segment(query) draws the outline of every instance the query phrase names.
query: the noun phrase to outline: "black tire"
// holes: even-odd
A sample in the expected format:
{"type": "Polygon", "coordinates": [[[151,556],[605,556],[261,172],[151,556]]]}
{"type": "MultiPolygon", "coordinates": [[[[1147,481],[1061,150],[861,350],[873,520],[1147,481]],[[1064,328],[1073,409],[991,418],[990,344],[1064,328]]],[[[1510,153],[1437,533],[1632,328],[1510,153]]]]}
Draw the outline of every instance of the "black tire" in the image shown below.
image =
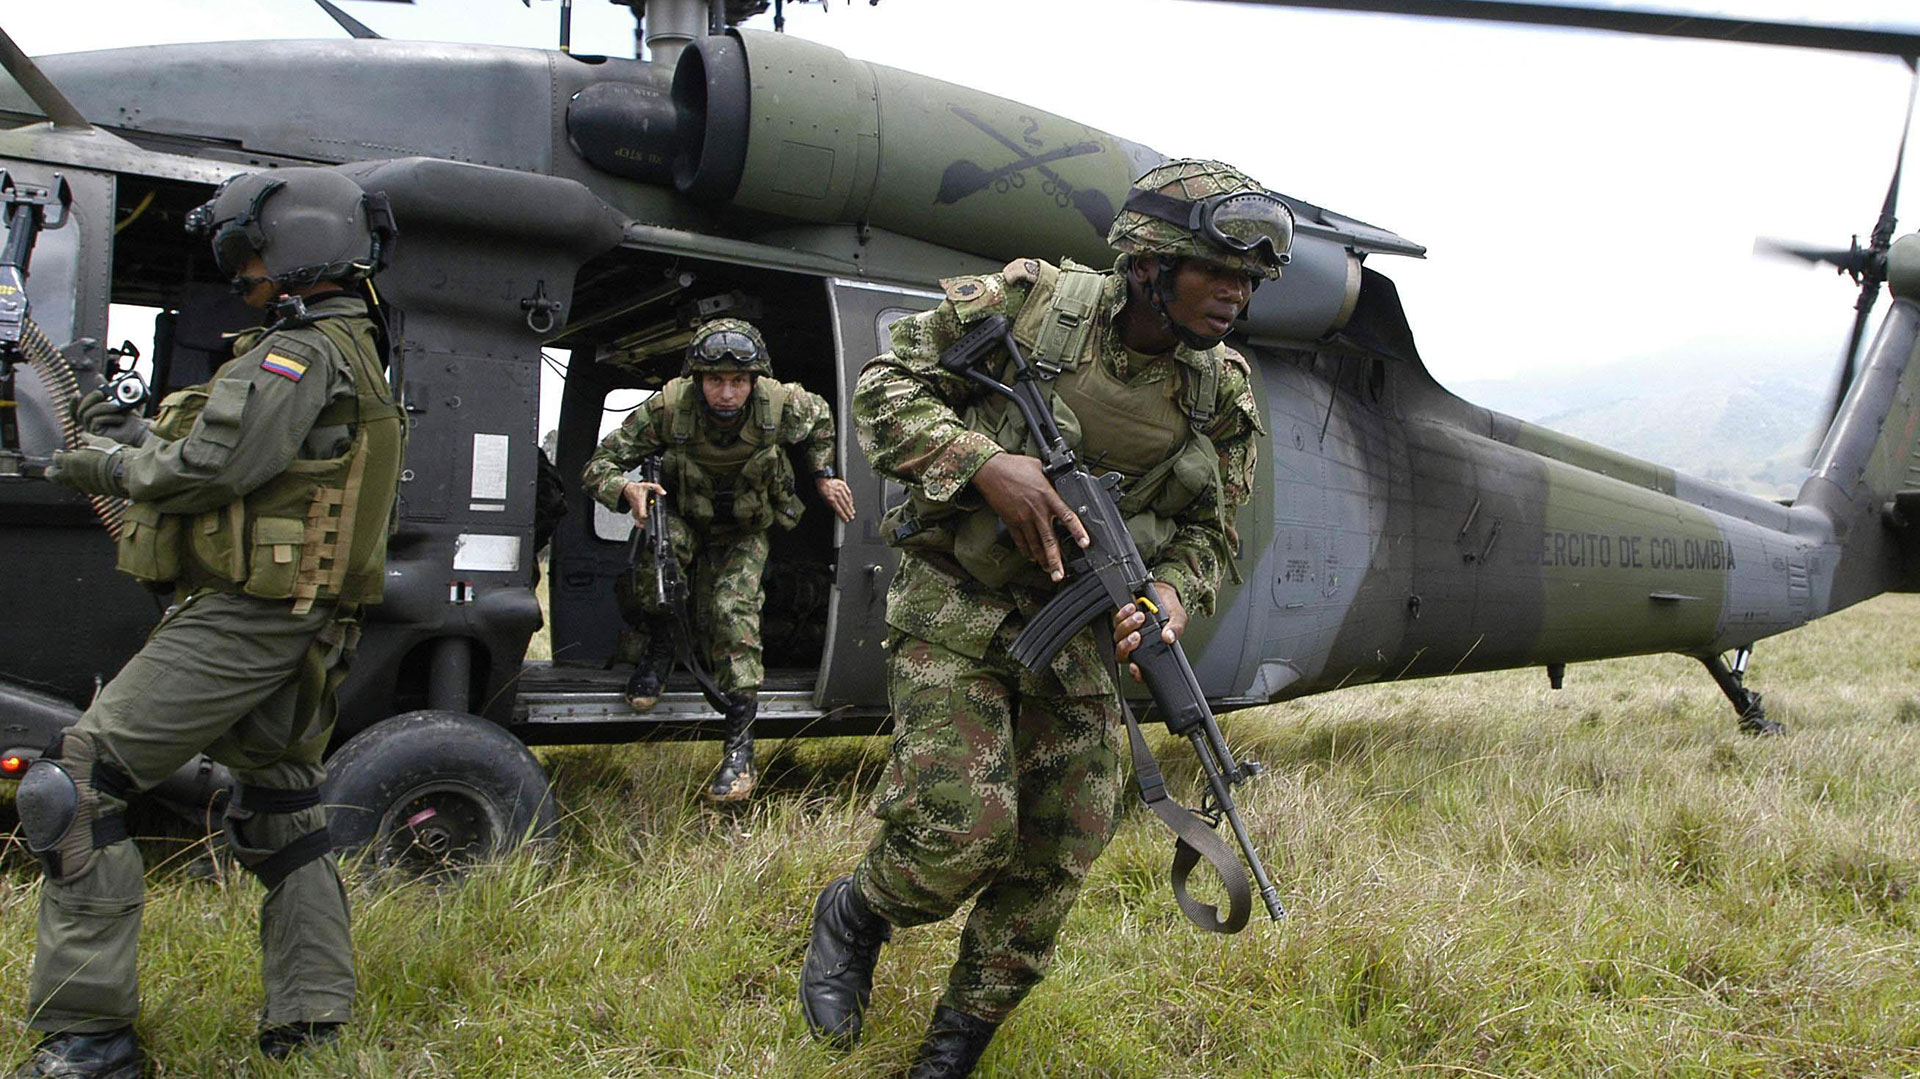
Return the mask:
{"type": "Polygon", "coordinates": [[[469,714],[449,711],[416,711],[388,718],[360,732],[331,756],[323,791],[335,849],[344,856],[363,853],[375,867],[422,875],[450,870],[499,857],[528,841],[549,838],[556,827],[557,813],[548,779],[540,764],[520,741],[493,723],[469,714]]]}

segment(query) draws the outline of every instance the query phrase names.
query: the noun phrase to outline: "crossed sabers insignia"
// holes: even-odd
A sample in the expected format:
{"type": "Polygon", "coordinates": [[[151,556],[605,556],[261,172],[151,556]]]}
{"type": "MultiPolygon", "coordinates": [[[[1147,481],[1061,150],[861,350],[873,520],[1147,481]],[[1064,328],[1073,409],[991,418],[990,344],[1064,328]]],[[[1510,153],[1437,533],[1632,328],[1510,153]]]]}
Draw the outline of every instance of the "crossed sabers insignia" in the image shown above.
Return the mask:
{"type": "Polygon", "coordinates": [[[951,205],[990,186],[1002,193],[1025,185],[1025,171],[1037,171],[1044,179],[1042,190],[1062,208],[1074,206],[1100,235],[1104,236],[1115,214],[1110,199],[1100,190],[1076,187],[1047,166],[1049,162],[1102,152],[1103,146],[1095,140],[1086,140],[1034,155],[966,108],[953,104],[951,111],[1016,155],[1013,161],[994,169],[987,169],[968,159],[956,160],[945,169],[935,200],[936,204],[951,205]]]}

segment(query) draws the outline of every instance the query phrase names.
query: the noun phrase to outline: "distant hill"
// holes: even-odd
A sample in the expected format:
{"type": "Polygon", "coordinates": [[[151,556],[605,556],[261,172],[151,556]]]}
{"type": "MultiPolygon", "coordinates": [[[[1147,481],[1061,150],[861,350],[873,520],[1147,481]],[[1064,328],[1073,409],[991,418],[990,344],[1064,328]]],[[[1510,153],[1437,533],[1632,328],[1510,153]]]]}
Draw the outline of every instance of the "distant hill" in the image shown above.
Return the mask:
{"type": "Polygon", "coordinates": [[[1645,359],[1526,379],[1462,381],[1447,388],[1475,404],[1742,491],[1773,498],[1792,497],[1804,477],[1816,426],[1823,421],[1833,372],[1824,362],[1704,362],[1696,356],[1645,359]]]}

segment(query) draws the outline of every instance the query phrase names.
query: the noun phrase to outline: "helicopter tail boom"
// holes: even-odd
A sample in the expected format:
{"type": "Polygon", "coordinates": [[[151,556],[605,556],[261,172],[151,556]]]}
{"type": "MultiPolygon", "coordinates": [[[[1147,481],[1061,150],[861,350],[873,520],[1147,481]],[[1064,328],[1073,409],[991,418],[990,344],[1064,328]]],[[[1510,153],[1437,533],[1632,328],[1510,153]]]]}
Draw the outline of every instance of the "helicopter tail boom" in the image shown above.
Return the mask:
{"type": "Polygon", "coordinates": [[[1794,514],[1805,528],[1828,529],[1839,556],[1823,611],[1838,610],[1882,591],[1920,591],[1920,521],[1904,511],[1920,510],[1920,304],[1920,235],[1908,235],[1895,245],[1889,261],[1889,285],[1896,298],[1815,459],[1814,466],[1794,502],[1794,514]]]}

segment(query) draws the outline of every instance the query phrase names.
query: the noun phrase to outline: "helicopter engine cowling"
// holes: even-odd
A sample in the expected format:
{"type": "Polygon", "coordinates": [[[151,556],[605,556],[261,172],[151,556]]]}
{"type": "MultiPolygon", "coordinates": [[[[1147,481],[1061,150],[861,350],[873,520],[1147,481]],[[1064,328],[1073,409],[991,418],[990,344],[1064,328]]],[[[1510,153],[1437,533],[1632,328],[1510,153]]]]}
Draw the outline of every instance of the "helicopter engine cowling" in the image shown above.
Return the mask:
{"type": "MultiPolygon", "coordinates": [[[[1150,148],[1014,101],[920,75],[849,58],[835,49],[786,35],[736,30],[697,41],[680,56],[672,86],[676,133],[675,186],[691,199],[785,219],[875,227],[995,259],[1068,257],[1103,268],[1116,256],[1104,237],[1134,177],[1166,158],[1150,148]]],[[[1311,341],[1339,328],[1353,309],[1360,283],[1359,261],[1349,237],[1297,234],[1293,261],[1280,281],[1259,290],[1242,328],[1251,334],[1311,341]]],[[[1319,208],[1295,203],[1304,220],[1319,208]]]]}
{"type": "Polygon", "coordinates": [[[610,173],[661,185],[672,184],[674,155],[677,147],[674,106],[665,88],[631,82],[605,81],[586,86],[569,101],[566,114],[567,135],[574,150],[596,167],[610,173]]]}

